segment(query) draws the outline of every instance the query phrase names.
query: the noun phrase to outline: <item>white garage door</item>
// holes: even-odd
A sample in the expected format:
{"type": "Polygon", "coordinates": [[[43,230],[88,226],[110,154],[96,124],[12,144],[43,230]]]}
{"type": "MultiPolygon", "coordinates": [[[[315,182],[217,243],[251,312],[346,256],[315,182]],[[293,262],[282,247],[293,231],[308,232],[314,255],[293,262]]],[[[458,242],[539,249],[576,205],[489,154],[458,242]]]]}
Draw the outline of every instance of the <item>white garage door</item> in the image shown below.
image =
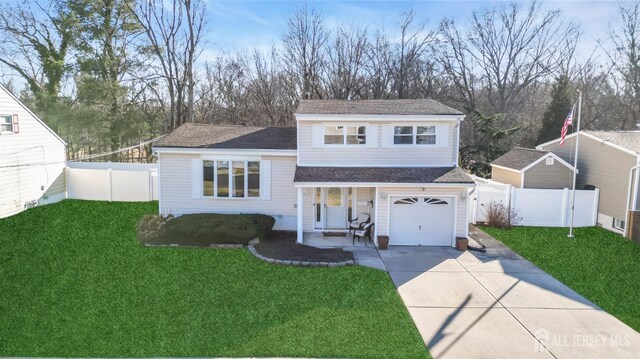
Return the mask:
{"type": "Polygon", "coordinates": [[[417,197],[392,197],[391,200],[389,231],[390,245],[413,245],[436,246],[451,246],[453,237],[454,215],[454,199],[449,197],[431,197],[427,196],[417,197]]]}

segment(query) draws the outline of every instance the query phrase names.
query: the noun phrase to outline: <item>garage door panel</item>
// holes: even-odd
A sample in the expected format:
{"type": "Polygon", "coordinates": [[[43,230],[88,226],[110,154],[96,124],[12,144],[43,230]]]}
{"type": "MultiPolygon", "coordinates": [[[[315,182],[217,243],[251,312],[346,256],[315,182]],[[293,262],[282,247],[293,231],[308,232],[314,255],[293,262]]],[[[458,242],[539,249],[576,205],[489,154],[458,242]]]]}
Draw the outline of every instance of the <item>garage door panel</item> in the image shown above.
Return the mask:
{"type": "Polygon", "coordinates": [[[447,246],[452,244],[454,220],[453,221],[454,211],[453,199],[445,197],[444,198],[423,196],[424,197],[395,197],[391,199],[391,205],[389,231],[390,241],[390,245],[404,245],[447,246]]]}

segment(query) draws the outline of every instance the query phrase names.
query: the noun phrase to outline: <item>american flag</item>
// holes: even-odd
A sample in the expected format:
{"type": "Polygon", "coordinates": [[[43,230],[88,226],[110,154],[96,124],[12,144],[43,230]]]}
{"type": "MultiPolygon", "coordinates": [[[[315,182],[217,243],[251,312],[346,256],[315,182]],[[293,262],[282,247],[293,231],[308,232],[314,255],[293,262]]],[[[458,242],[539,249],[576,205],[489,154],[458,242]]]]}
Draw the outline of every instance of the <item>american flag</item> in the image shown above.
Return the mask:
{"type": "Polygon", "coordinates": [[[572,125],[573,123],[573,118],[575,107],[575,105],[574,105],[565,120],[561,130],[561,137],[560,146],[563,146],[565,142],[567,133],[568,131],[568,127],[572,125]]]}

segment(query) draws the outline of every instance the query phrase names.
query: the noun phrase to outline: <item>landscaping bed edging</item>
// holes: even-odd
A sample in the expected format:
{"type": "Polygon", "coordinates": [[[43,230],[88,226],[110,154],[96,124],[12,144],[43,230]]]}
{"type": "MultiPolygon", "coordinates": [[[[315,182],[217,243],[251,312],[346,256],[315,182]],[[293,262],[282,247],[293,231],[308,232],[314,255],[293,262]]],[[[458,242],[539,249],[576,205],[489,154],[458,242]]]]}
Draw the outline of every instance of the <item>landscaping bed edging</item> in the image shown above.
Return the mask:
{"type": "Polygon", "coordinates": [[[253,245],[246,246],[250,253],[259,259],[267,263],[288,266],[315,267],[339,267],[350,266],[355,265],[355,261],[351,260],[336,262],[325,262],[309,261],[289,260],[285,260],[270,258],[263,255],[257,252],[253,245]]]}

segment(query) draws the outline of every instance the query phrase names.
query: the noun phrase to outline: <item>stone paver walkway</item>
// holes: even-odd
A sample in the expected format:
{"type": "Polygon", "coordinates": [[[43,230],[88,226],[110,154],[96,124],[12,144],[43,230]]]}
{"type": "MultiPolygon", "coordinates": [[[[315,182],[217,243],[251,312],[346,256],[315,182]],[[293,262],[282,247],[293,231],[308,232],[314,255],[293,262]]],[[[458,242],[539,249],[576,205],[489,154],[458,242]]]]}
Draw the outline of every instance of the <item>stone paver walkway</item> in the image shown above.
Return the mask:
{"type": "Polygon", "coordinates": [[[449,247],[395,247],[379,251],[384,266],[388,271],[426,344],[435,358],[640,358],[640,334],[601,309],[534,265],[500,244],[489,243],[487,253],[461,252],[449,247]]]}

